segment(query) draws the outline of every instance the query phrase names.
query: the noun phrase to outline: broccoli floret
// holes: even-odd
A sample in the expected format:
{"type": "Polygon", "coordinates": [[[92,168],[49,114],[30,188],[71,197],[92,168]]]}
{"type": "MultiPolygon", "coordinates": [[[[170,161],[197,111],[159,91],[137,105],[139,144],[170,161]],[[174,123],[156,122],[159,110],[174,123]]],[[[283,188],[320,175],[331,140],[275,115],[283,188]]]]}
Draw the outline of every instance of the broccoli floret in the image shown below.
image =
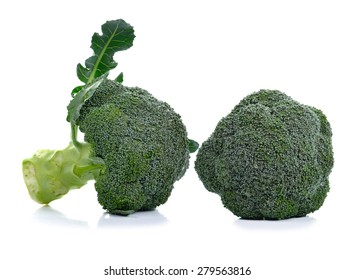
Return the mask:
{"type": "Polygon", "coordinates": [[[188,139],[186,129],[180,118],[168,104],[160,101],[143,89],[126,87],[113,81],[105,79],[97,89],[93,97],[85,103],[80,112],[80,117],[77,123],[84,134],[84,140],[92,145],[93,156],[101,158],[105,163],[105,169],[95,179],[95,184],[100,204],[111,213],[122,214],[136,211],[153,209],[159,205],[166,202],[172,190],[174,182],[181,178],[188,167],[189,161],[188,139]]]}
{"type": "Polygon", "coordinates": [[[329,190],[329,183],[328,178],[333,165],[332,136],[331,127],[324,114],[318,109],[298,103],[285,94],[276,90],[261,90],[246,97],[225,117],[218,124],[211,136],[201,145],[195,163],[195,168],[206,189],[212,192],[219,194],[225,207],[239,217],[249,219],[281,219],[304,216],[319,209],[322,205],[329,190]]]}

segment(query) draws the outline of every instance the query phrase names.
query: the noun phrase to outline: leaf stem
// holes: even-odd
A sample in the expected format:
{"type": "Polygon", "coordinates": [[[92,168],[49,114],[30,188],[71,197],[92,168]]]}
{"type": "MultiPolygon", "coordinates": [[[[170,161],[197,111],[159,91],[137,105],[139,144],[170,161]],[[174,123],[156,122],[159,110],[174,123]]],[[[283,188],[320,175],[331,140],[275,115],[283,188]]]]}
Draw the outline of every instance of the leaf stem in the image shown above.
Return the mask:
{"type": "Polygon", "coordinates": [[[79,148],[80,147],[82,146],[82,142],[81,144],[77,139],[78,126],[74,124],[71,123],[71,140],[74,146],[79,148]]]}

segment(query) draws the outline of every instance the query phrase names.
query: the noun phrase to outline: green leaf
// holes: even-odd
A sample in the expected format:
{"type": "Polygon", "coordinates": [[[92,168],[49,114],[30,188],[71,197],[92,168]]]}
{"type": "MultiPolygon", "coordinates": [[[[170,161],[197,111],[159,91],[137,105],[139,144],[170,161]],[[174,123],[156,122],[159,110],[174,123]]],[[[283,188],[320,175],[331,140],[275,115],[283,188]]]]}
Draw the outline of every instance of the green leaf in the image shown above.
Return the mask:
{"type": "Polygon", "coordinates": [[[123,84],[124,77],[123,76],[123,72],[122,72],[116,77],[115,81],[121,84],[122,82],[123,84]]]}
{"type": "Polygon", "coordinates": [[[92,35],[91,46],[95,54],[85,61],[85,67],[79,63],[77,66],[77,75],[80,80],[86,84],[90,83],[95,79],[106,73],[117,66],[117,62],[113,61],[113,56],[116,52],[128,49],[133,45],[133,41],[135,37],[133,27],[121,19],[108,21],[101,27],[102,31],[102,35],[95,33],[92,35]]]}
{"type": "Polygon", "coordinates": [[[196,141],[189,139],[188,140],[188,148],[190,153],[193,153],[197,151],[199,147],[199,145],[196,141]]]}
{"type": "Polygon", "coordinates": [[[80,115],[80,111],[84,103],[90,98],[91,98],[94,93],[103,80],[108,76],[108,73],[105,74],[98,78],[88,85],[85,86],[76,94],[67,107],[68,111],[67,121],[74,125],[76,124],[76,120],[78,119],[80,115]]]}
{"type": "Polygon", "coordinates": [[[85,85],[81,85],[76,87],[72,90],[71,95],[73,98],[77,93],[81,91],[84,86],[85,85]]]}

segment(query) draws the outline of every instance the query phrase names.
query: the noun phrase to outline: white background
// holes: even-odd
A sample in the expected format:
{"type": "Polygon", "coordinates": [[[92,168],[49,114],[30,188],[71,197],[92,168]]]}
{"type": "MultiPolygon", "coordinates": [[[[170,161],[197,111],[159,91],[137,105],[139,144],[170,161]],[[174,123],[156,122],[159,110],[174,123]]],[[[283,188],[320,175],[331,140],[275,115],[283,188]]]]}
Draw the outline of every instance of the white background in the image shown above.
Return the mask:
{"type": "MultiPolygon", "coordinates": [[[[194,269],[194,276],[176,277],[157,277],[161,279],[235,279],[230,276],[196,276],[197,266],[250,266],[253,273],[240,279],[353,279],[353,204],[353,122],[354,9],[349,1],[229,1],[225,0],[211,1],[71,1],[1,1],[0,8],[1,139],[2,143],[0,213],[0,279],[119,279],[103,275],[104,268],[127,266],[133,268],[149,267],[182,268],[194,269]],[[220,118],[226,115],[245,95],[263,88],[281,90],[300,102],[317,107],[324,111],[332,125],[335,165],[330,178],[331,190],[322,208],[308,217],[281,221],[250,221],[240,220],[223,207],[217,195],[207,192],[193,169],[195,154],[191,158],[191,166],[183,179],[178,182],[168,202],[153,212],[139,213],[126,217],[109,216],[98,205],[92,183],[45,207],[38,205],[29,198],[22,179],[21,160],[42,148],[58,149],[66,147],[69,140],[69,126],[65,119],[71,89],[80,83],[75,74],[76,64],[91,56],[90,42],[92,34],[99,31],[105,20],[122,18],[134,26],[137,37],[132,48],[115,56],[119,64],[114,74],[124,71],[125,85],[145,88],[157,97],[171,104],[182,117],[192,138],[202,142],[210,135],[220,118]]],[[[155,279],[155,277],[122,277],[120,279],[155,279]]]]}

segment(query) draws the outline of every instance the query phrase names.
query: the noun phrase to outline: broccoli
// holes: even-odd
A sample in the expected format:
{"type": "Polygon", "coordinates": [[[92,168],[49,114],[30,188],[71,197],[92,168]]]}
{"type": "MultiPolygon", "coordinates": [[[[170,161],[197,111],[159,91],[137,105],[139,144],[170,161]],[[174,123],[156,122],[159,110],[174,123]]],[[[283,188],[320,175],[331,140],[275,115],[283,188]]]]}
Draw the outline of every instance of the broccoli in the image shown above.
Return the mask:
{"type": "Polygon", "coordinates": [[[89,180],[95,180],[98,201],[109,213],[127,215],[136,211],[151,210],[166,202],[173,188],[173,184],[183,176],[189,166],[189,153],[197,150],[198,143],[187,138],[186,129],[180,117],[167,103],[157,100],[148,91],[135,87],[122,86],[123,78],[122,72],[115,80],[107,79],[108,72],[118,64],[113,59],[113,53],[130,48],[134,38],[133,28],[123,20],[107,21],[102,27],[103,35],[94,34],[92,40],[93,56],[86,60],[85,67],[79,64],[77,68],[77,75],[84,84],[77,87],[72,91],[72,99],[69,104],[67,121],[71,123],[71,140],[68,147],[62,150],[39,150],[34,156],[23,161],[23,177],[30,195],[38,203],[47,204],[56,199],[60,198],[71,190],[86,185],[89,180]],[[79,129],[84,135],[84,142],[77,141],[79,129]]]}
{"type": "Polygon", "coordinates": [[[186,129],[180,118],[167,103],[159,101],[146,91],[137,87],[130,88],[109,80],[104,80],[98,88],[94,95],[82,108],[78,123],[80,130],[85,134],[85,141],[92,144],[94,156],[104,159],[106,169],[97,176],[95,185],[98,196],[98,200],[105,209],[112,213],[118,213],[122,211],[141,210],[148,210],[166,202],[172,190],[174,182],[181,178],[188,167],[189,159],[188,139],[186,129]]]}
{"type": "Polygon", "coordinates": [[[330,124],[323,113],[318,109],[298,103],[285,94],[276,90],[261,90],[246,97],[225,117],[219,122],[211,136],[201,145],[195,161],[195,168],[206,189],[220,195],[223,205],[235,215],[247,219],[282,219],[304,216],[319,209],[322,205],[329,190],[329,182],[328,178],[334,163],[331,139],[332,135],[330,124]]]}

